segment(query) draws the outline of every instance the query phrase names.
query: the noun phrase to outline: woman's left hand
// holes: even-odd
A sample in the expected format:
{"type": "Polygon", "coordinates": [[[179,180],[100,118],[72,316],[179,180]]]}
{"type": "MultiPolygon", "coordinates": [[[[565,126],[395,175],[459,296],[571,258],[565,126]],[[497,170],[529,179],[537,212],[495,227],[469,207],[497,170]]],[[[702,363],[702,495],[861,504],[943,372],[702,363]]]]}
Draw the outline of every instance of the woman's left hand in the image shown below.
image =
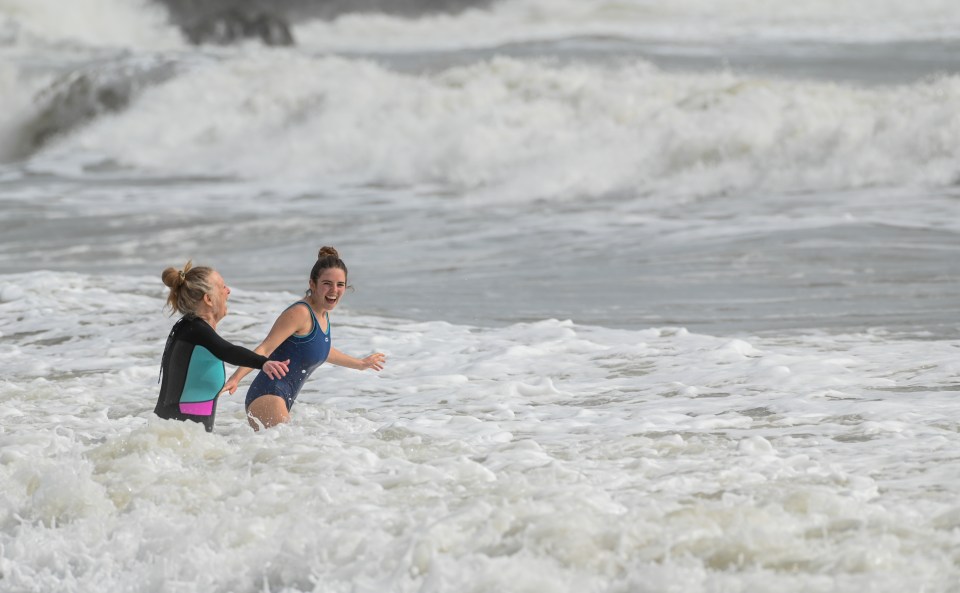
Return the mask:
{"type": "Polygon", "coordinates": [[[377,371],[383,370],[386,360],[385,354],[380,353],[374,353],[360,360],[361,364],[360,370],[373,369],[377,371]]]}

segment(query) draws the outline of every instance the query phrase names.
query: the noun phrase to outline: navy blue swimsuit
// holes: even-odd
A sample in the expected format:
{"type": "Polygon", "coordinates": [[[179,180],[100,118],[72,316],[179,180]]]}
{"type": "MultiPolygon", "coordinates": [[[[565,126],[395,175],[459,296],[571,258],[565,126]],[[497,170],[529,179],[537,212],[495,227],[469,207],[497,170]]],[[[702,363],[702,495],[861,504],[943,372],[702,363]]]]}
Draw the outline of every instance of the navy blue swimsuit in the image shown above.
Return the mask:
{"type": "Polygon", "coordinates": [[[288,372],[282,379],[270,379],[263,371],[257,375],[249,388],[246,396],[245,405],[248,409],[254,400],[262,395],[271,394],[283,397],[289,412],[303,384],[313,371],[327,359],[331,346],[330,323],[327,315],[328,328],[324,334],[310,304],[299,300],[288,308],[300,305],[306,306],[310,312],[312,320],[312,329],[307,335],[292,334],[278,346],[270,356],[270,360],[281,361],[290,360],[288,372]]]}

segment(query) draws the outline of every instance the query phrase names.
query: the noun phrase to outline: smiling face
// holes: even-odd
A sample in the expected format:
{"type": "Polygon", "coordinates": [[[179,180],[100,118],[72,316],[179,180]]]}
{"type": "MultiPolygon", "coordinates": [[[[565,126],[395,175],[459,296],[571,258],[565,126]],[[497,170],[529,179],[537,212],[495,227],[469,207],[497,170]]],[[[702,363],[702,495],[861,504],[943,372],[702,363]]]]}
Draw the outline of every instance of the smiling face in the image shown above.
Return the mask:
{"type": "Polygon", "coordinates": [[[310,287],[314,304],[320,309],[329,311],[335,308],[346,289],[346,274],[343,269],[335,268],[329,268],[322,271],[316,281],[310,280],[310,287]]]}
{"type": "Polygon", "coordinates": [[[230,294],[230,290],[219,273],[213,272],[209,278],[210,283],[212,286],[212,291],[206,295],[209,299],[209,304],[213,316],[216,321],[222,320],[226,315],[228,311],[227,301],[230,294]]]}

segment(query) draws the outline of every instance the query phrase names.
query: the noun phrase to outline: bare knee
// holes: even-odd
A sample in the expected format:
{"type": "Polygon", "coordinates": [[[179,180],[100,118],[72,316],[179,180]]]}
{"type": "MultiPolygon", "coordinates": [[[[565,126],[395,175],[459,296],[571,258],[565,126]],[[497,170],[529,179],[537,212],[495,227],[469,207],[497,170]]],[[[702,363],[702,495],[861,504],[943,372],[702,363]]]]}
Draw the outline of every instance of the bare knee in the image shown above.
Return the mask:
{"type": "Polygon", "coordinates": [[[247,410],[247,417],[249,425],[257,432],[261,428],[269,428],[289,421],[289,413],[286,407],[285,400],[281,397],[274,395],[264,395],[255,399],[250,405],[247,410]]]}

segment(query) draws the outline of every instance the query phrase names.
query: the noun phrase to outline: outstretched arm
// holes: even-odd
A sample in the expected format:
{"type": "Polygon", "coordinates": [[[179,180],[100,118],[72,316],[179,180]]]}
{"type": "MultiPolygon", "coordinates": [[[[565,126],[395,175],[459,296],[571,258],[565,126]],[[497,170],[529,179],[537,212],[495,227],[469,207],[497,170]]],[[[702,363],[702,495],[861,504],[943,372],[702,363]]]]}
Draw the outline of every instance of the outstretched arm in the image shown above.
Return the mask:
{"type": "MultiPolygon", "coordinates": [[[[265,339],[255,348],[253,352],[269,357],[278,346],[291,335],[295,333],[306,333],[312,325],[312,320],[306,308],[301,306],[296,306],[287,309],[279,316],[265,339]],[[302,329],[306,322],[307,330],[302,329]]],[[[232,394],[238,389],[239,382],[254,369],[247,367],[238,367],[225,384],[224,390],[232,394]]],[[[284,364],[289,364],[288,359],[284,364]]]]}
{"type": "Polygon", "coordinates": [[[384,354],[380,353],[374,353],[362,359],[359,359],[341,352],[335,348],[331,347],[329,354],[325,361],[340,366],[360,370],[372,369],[378,371],[384,367],[386,359],[384,354]]]}
{"type": "Polygon", "coordinates": [[[189,337],[196,345],[203,346],[215,356],[221,360],[234,365],[250,365],[254,368],[262,368],[266,374],[272,378],[279,378],[284,376],[288,369],[288,362],[270,361],[262,354],[231,343],[220,336],[208,323],[198,322],[189,326],[189,337]]]}

